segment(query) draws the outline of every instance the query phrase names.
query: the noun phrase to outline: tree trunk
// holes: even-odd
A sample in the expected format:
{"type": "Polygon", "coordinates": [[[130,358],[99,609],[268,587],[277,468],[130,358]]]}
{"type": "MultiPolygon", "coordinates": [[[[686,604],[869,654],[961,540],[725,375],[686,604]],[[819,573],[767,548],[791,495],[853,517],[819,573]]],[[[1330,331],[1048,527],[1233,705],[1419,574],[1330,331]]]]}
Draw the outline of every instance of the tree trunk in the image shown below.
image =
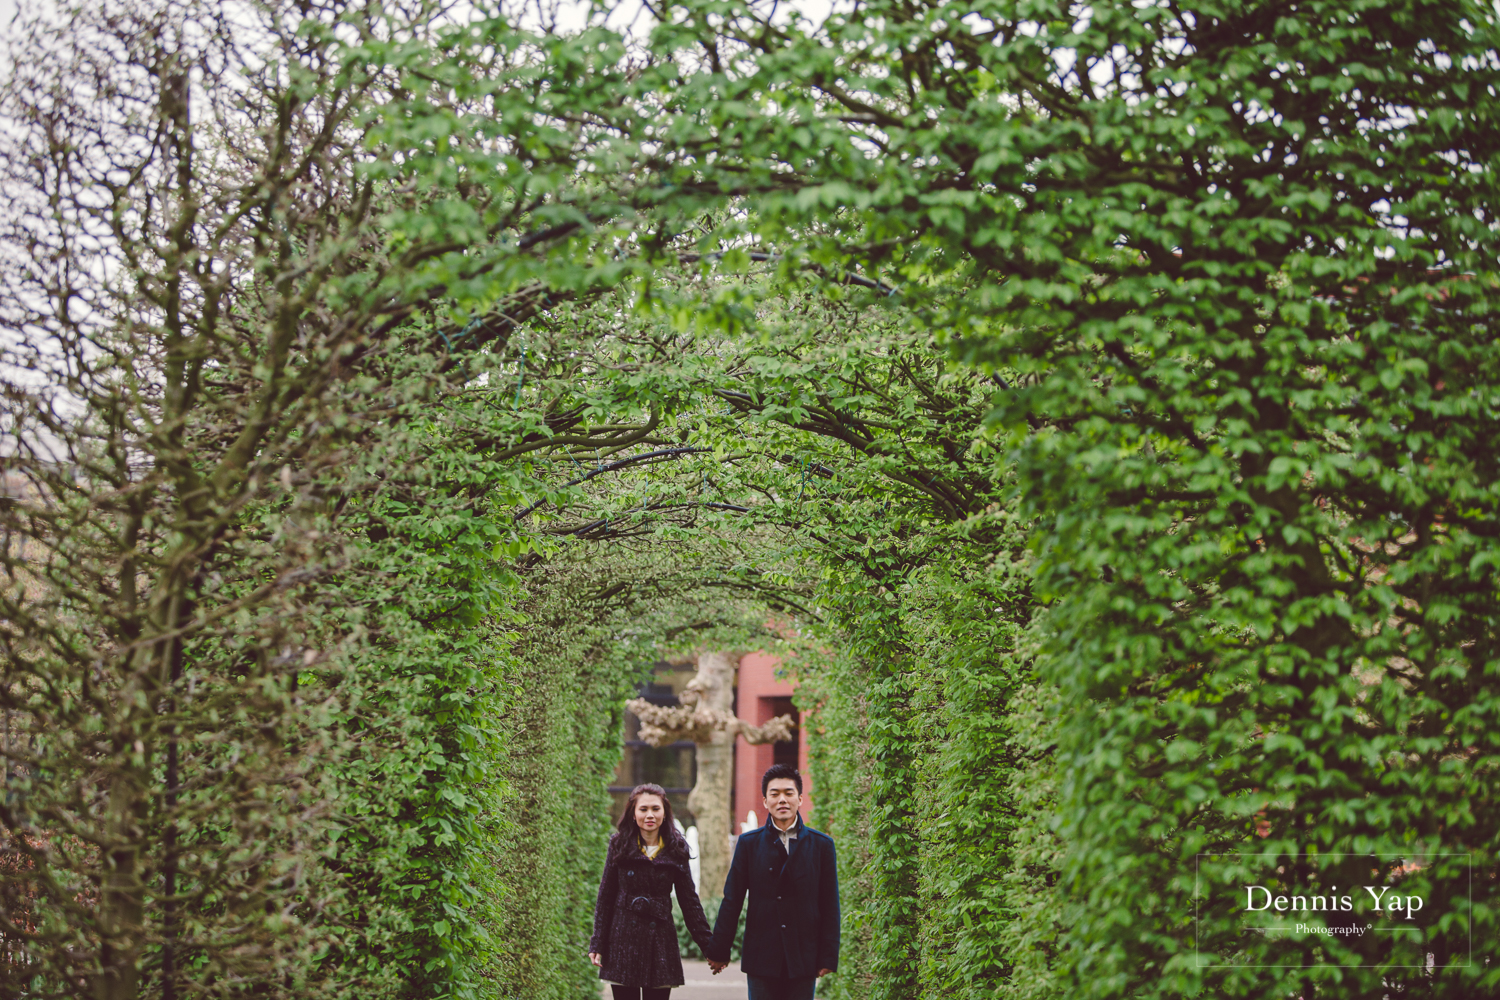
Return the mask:
{"type": "Polygon", "coordinates": [[[144,887],[141,877],[140,842],[145,799],[141,777],[135,768],[122,767],[112,781],[108,800],[106,830],[112,845],[106,854],[98,910],[100,933],[100,973],[95,986],[97,1000],[135,1000],[138,982],[138,964],[144,941],[144,887]]]}
{"type": "MultiPolygon", "coordinates": [[[[734,732],[716,730],[707,743],[699,742],[697,749],[697,777],[687,803],[695,816],[699,834],[700,868],[700,894],[704,901],[721,899],[730,863],[730,794],[733,771],[734,732]]],[[[700,705],[728,713],[733,710],[733,694],[737,662],[728,653],[709,652],[699,655],[697,675],[691,683],[700,693],[700,705]]]]}

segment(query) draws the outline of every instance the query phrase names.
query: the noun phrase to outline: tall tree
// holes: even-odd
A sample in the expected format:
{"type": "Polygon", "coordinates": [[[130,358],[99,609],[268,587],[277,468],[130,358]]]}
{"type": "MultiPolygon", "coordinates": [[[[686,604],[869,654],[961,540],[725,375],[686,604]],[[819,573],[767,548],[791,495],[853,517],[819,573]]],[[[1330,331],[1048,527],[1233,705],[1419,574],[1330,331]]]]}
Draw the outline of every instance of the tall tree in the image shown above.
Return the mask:
{"type": "MultiPolygon", "coordinates": [[[[544,298],[540,288],[609,284],[621,269],[596,266],[589,219],[618,217],[615,187],[570,185],[592,137],[537,110],[547,88],[532,72],[546,43],[491,8],[470,8],[460,23],[435,4],[226,5],[171,1],[25,9],[12,36],[4,89],[3,358],[6,481],[27,484],[4,510],[0,693],[10,718],[8,795],[1,811],[10,878],[37,902],[4,918],[17,978],[34,995],[183,996],[187,990],[272,995],[407,988],[462,994],[489,949],[481,921],[443,913],[485,908],[450,849],[457,830],[474,837],[492,734],[474,723],[494,680],[474,659],[498,654],[486,631],[509,582],[495,558],[521,545],[515,522],[481,517],[500,464],[543,446],[554,425],[454,397],[481,373],[455,352],[500,344],[544,298]],[[461,440],[468,455],[457,474],[427,460],[461,440]]],[[[616,51],[593,37],[555,54],[580,79],[616,51]]],[[[564,416],[580,441],[607,447],[617,433],[595,434],[564,416]]],[[[583,82],[555,99],[598,99],[583,82]]]]}

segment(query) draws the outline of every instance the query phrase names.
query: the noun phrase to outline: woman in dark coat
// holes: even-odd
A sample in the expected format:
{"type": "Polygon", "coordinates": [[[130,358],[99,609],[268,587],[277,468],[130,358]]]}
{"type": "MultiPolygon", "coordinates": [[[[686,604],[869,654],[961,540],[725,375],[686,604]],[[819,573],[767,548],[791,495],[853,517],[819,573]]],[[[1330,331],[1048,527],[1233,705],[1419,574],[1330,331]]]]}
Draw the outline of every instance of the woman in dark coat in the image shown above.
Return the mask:
{"type": "Polygon", "coordinates": [[[642,784],[633,789],[610,843],[596,904],[589,958],[600,970],[600,978],[611,984],[614,1000],[668,1000],[671,988],[684,984],[684,976],[671,909],[671,893],[674,888],[690,934],[702,949],[711,945],[712,934],[691,877],[688,845],[676,827],[665,791],[656,784],[642,784]]]}

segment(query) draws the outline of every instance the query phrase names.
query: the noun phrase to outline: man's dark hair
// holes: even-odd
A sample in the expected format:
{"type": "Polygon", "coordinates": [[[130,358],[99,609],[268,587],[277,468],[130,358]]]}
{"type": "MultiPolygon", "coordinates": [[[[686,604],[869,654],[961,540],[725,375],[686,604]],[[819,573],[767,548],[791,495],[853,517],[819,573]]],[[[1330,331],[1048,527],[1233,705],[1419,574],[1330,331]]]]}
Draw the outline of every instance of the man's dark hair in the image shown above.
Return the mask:
{"type": "Polygon", "coordinates": [[[770,781],[774,779],[788,779],[793,780],[800,795],[803,789],[802,777],[796,768],[784,763],[782,764],[775,764],[764,773],[762,780],[762,791],[763,799],[766,794],[770,781]]]}

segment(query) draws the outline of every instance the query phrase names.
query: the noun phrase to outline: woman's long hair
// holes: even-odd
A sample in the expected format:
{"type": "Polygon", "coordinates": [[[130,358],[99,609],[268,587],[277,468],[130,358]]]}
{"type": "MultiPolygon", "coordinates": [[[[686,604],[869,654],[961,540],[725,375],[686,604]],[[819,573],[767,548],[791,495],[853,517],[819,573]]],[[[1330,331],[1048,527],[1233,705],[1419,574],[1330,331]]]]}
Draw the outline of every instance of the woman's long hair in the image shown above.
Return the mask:
{"type": "Polygon", "coordinates": [[[686,864],[689,858],[689,847],[681,832],[677,829],[670,801],[664,789],[659,785],[652,783],[637,785],[631,792],[622,814],[617,824],[617,831],[611,838],[609,850],[609,861],[624,856],[629,852],[639,851],[641,836],[634,814],[639,797],[644,794],[658,795],[663,804],[663,821],[659,832],[662,845],[661,857],[686,864]]]}

